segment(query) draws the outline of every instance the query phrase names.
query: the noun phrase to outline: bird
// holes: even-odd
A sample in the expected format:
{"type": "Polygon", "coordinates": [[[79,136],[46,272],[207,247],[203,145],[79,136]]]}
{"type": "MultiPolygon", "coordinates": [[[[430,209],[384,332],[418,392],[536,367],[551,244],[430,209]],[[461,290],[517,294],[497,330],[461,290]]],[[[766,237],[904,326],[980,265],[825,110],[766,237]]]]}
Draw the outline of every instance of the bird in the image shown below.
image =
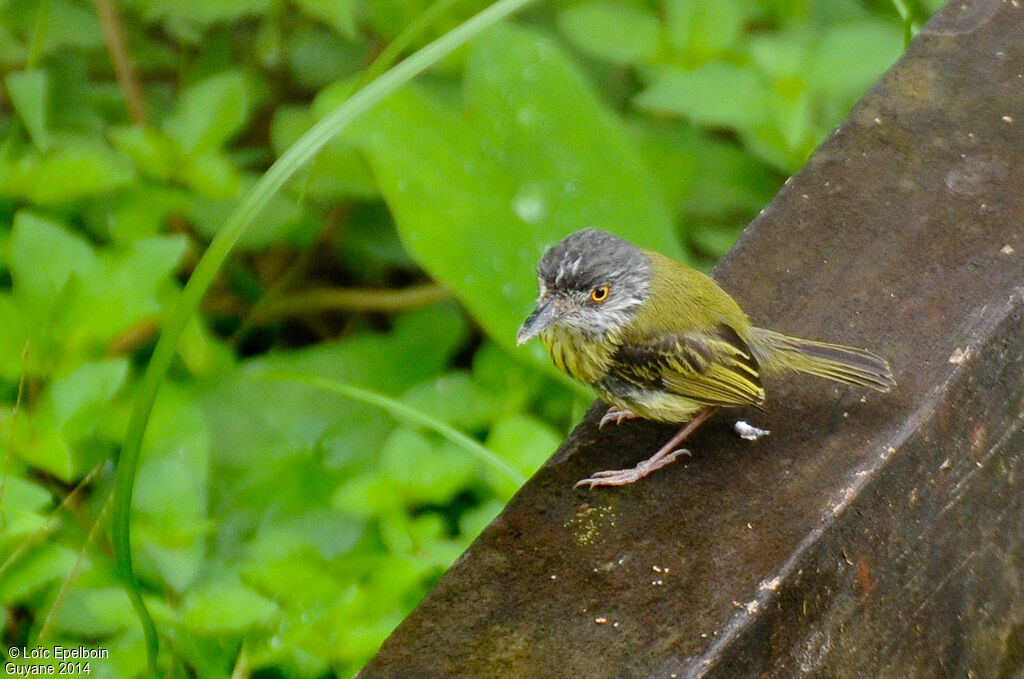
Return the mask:
{"type": "Polygon", "coordinates": [[[751,406],[763,409],[766,397],[763,379],[792,371],[886,392],[897,385],[888,361],[865,349],[799,338],[754,326],[736,301],[709,276],[657,252],[640,248],[606,231],[590,227],[570,234],[544,253],[537,268],[539,290],[536,305],[516,333],[519,346],[537,336],[558,369],[592,388],[609,406],[598,427],[638,418],[682,425],[678,432],[649,458],[628,469],[598,471],[575,486],[620,486],[633,483],[690,452],[677,447],[720,408],[751,406]]]}

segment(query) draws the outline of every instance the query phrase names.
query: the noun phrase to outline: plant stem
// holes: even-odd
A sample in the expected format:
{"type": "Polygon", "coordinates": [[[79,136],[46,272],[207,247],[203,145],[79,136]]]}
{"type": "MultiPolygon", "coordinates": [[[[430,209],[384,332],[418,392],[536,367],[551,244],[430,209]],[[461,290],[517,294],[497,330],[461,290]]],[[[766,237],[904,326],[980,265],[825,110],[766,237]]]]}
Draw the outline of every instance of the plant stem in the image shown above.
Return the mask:
{"type": "Polygon", "coordinates": [[[116,7],[116,0],[95,0],[96,9],[106,40],[107,48],[114,68],[116,80],[123,94],[132,123],[143,126],[149,125],[143,92],[136,72],[130,57],[124,35],[123,23],[116,7]]]}

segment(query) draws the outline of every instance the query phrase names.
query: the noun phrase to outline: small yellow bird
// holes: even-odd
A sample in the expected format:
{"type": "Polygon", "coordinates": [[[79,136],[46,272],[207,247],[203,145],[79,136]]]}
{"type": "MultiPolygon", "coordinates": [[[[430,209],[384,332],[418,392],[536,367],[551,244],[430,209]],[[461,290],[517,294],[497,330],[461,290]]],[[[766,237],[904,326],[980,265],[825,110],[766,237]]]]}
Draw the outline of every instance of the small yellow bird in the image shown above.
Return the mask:
{"type": "Polygon", "coordinates": [[[738,304],[711,277],[652,251],[641,249],[616,236],[598,229],[584,229],[568,236],[545,253],[538,267],[539,294],[536,306],[516,335],[519,345],[537,335],[559,369],[595,389],[610,406],[599,425],[638,417],[662,422],[687,423],[679,432],[650,458],[629,469],[598,472],[576,484],[594,487],[630,484],[689,452],[675,448],[720,407],[764,405],[765,395],[761,377],[794,371],[886,392],[896,384],[888,362],[868,350],[792,337],[753,326],[738,304]]]}

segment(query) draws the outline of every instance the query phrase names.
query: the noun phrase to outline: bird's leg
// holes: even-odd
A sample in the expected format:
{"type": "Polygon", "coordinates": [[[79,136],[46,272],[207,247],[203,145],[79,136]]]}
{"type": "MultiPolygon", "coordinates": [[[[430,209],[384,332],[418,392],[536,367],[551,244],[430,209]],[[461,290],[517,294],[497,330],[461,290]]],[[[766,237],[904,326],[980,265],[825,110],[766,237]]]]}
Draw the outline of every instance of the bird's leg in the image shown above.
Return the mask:
{"type": "Polygon", "coordinates": [[[682,454],[690,455],[689,450],[676,448],[716,411],[718,407],[706,407],[701,411],[652,456],[630,469],[601,471],[594,473],[592,477],[580,480],[574,487],[588,485],[592,488],[599,486],[618,486],[630,484],[669,464],[682,454]]]}
{"type": "Polygon", "coordinates": [[[609,422],[613,421],[618,426],[622,421],[640,417],[635,413],[626,409],[621,409],[615,406],[610,406],[599,422],[599,429],[602,429],[609,422]]]}

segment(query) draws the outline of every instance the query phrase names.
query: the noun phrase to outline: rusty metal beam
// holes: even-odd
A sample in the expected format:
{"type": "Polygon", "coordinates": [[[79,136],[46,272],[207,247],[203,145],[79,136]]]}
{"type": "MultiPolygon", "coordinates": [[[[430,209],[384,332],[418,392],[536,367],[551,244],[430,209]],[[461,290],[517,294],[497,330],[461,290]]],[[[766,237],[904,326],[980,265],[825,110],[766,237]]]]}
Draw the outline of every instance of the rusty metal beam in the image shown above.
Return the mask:
{"type": "Polygon", "coordinates": [[[1024,672],[1024,10],[1017,1],[952,2],[929,23],[896,66],[866,95],[843,124],[747,230],[715,272],[758,324],[793,334],[870,347],[892,360],[900,386],[887,396],[796,377],[771,383],[769,411],[738,413],[773,433],[753,444],[729,432],[731,418],[721,414],[691,441],[692,456],[630,487],[574,491],[572,483],[596,470],[631,465],[667,439],[673,428],[637,421],[597,431],[598,407],[460,559],[359,675],[361,679],[428,677],[986,677],[1009,679],[1024,672]]]}

